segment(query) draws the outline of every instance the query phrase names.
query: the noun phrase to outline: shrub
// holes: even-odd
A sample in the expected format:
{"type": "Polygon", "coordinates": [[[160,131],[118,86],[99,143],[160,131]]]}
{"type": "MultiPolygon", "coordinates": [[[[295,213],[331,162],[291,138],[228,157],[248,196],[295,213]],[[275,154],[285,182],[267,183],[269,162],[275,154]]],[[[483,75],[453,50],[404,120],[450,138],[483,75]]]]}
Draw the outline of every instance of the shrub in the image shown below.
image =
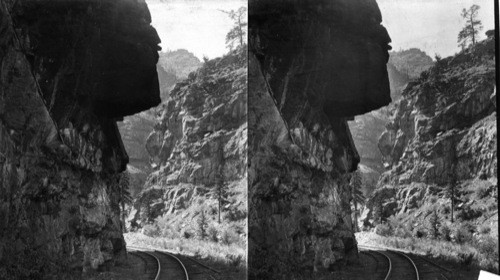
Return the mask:
{"type": "Polygon", "coordinates": [[[484,224],[479,226],[477,231],[481,234],[486,234],[490,233],[491,229],[490,226],[484,224]]]}
{"type": "Polygon", "coordinates": [[[375,233],[382,236],[390,236],[392,234],[392,230],[391,229],[387,224],[383,223],[382,224],[378,224],[375,228],[375,233]]]}
{"type": "Polygon", "coordinates": [[[218,214],[218,210],[217,207],[213,206],[212,205],[209,209],[209,215],[212,215],[213,216],[218,214]]]}
{"type": "Polygon", "coordinates": [[[442,224],[440,228],[439,229],[439,234],[441,238],[442,239],[446,241],[451,241],[451,230],[446,224],[442,224]]]}
{"type": "Polygon", "coordinates": [[[233,230],[229,229],[224,229],[226,230],[223,230],[221,238],[222,243],[226,245],[229,245],[238,241],[238,236],[233,230]]]}
{"type": "Polygon", "coordinates": [[[193,235],[189,230],[185,230],[182,232],[182,236],[186,239],[190,239],[193,235]]]}
{"type": "Polygon", "coordinates": [[[226,260],[227,258],[229,264],[236,267],[239,266],[242,260],[242,255],[227,254],[226,256],[226,260]]]}
{"type": "Polygon", "coordinates": [[[160,231],[159,227],[155,224],[148,224],[143,227],[142,232],[145,235],[151,237],[156,237],[160,236],[160,231]]]}
{"type": "Polygon", "coordinates": [[[462,266],[468,267],[471,265],[474,258],[474,253],[470,252],[464,252],[458,254],[459,261],[462,266]]]}
{"type": "Polygon", "coordinates": [[[491,236],[481,237],[476,243],[475,246],[481,254],[483,254],[489,257],[495,257],[495,255],[498,259],[498,240],[495,238],[491,236]]]}
{"type": "Polygon", "coordinates": [[[205,239],[207,236],[208,219],[207,218],[204,209],[203,209],[199,212],[199,216],[197,221],[198,229],[198,234],[200,238],[201,239],[205,239]]]}
{"type": "Polygon", "coordinates": [[[427,227],[428,237],[436,239],[439,237],[439,231],[441,223],[440,222],[439,217],[436,210],[434,210],[429,216],[429,217],[427,220],[427,227]]]}
{"type": "Polygon", "coordinates": [[[471,241],[472,237],[472,235],[470,231],[468,230],[466,226],[462,225],[458,225],[453,232],[453,238],[455,242],[461,244],[471,241]]]}
{"type": "Polygon", "coordinates": [[[396,215],[390,216],[388,219],[388,224],[391,229],[392,229],[394,236],[400,237],[403,238],[411,237],[412,236],[411,232],[408,228],[409,221],[408,220],[408,215],[406,214],[398,214],[396,215]]]}
{"type": "Polygon", "coordinates": [[[412,236],[411,231],[408,230],[408,229],[401,227],[394,230],[394,234],[396,237],[407,238],[412,236]]]}
{"type": "Polygon", "coordinates": [[[456,215],[457,219],[459,220],[466,221],[475,219],[481,216],[482,214],[482,212],[475,209],[473,209],[469,206],[467,206],[460,210],[458,211],[456,215]]]}
{"type": "Polygon", "coordinates": [[[218,231],[216,227],[212,225],[208,227],[207,232],[209,239],[214,242],[218,242],[218,231]]]}
{"type": "Polygon", "coordinates": [[[427,236],[427,230],[421,225],[417,225],[413,230],[413,236],[419,238],[423,238],[427,236]]]}
{"type": "Polygon", "coordinates": [[[490,236],[486,236],[481,238],[476,242],[475,246],[480,254],[478,257],[479,264],[481,268],[498,274],[499,264],[499,248],[498,239],[494,237],[490,236]]]}
{"type": "Polygon", "coordinates": [[[179,228],[174,228],[173,226],[167,225],[163,227],[162,226],[161,235],[162,237],[166,237],[168,238],[175,239],[180,237],[180,232],[179,228]]]}
{"type": "Polygon", "coordinates": [[[489,186],[481,185],[475,189],[475,194],[478,199],[482,199],[486,197],[491,194],[491,188],[490,190],[489,186]]]}
{"type": "Polygon", "coordinates": [[[225,214],[224,219],[228,221],[232,222],[244,219],[246,218],[246,212],[240,210],[236,208],[237,209],[229,209],[229,211],[225,214]]]}

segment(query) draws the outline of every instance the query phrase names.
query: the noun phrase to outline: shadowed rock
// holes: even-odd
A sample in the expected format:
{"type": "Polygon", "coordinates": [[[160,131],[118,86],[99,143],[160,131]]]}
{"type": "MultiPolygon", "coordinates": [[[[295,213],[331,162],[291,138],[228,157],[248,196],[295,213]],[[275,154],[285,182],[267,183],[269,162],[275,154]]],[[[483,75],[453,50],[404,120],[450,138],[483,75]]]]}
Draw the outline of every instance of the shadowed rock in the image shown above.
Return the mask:
{"type": "Polygon", "coordinates": [[[344,1],[340,0],[308,1],[267,1],[255,0],[249,2],[249,40],[250,44],[249,85],[249,259],[250,279],[310,279],[345,262],[354,261],[358,255],[351,222],[349,201],[351,195],[347,173],[355,170],[359,161],[346,120],[386,105],[391,101],[386,65],[390,39],[381,23],[381,14],[375,1],[344,1]]]}
{"type": "Polygon", "coordinates": [[[156,69],[159,38],[150,24],[151,19],[145,2],[128,0],[114,1],[93,1],[89,0],[71,1],[14,1],[2,0],[0,4],[0,167],[0,263],[5,264],[2,271],[21,279],[52,278],[62,272],[58,268],[65,265],[82,270],[96,269],[104,263],[111,263],[124,256],[125,248],[119,217],[117,174],[123,171],[128,161],[116,124],[116,119],[144,110],[160,102],[156,69]]]}

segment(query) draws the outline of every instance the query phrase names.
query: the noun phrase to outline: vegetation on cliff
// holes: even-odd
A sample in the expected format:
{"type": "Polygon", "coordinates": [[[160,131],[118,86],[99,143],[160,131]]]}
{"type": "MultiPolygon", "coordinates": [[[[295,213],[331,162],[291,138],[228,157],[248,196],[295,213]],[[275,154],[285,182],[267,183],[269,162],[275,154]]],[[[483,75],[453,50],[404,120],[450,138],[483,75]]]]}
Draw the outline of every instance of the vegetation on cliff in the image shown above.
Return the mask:
{"type": "Polygon", "coordinates": [[[221,257],[231,260],[239,259],[238,267],[245,265],[247,198],[246,154],[247,140],[246,106],[247,100],[247,77],[246,47],[240,47],[222,57],[206,61],[198,70],[190,73],[186,79],[177,83],[159,109],[159,113],[153,130],[147,138],[146,147],[153,169],[135,202],[128,221],[130,230],[139,230],[146,235],[184,244],[201,254],[212,254],[214,258],[218,252],[205,252],[201,247],[222,249],[228,246],[234,247],[233,254],[221,257]],[[194,248],[193,244],[199,244],[200,248],[194,248]]]}
{"type": "Polygon", "coordinates": [[[380,139],[379,144],[385,163],[390,169],[381,176],[375,191],[362,218],[365,226],[377,224],[377,232],[386,235],[390,232],[401,238],[442,240],[443,244],[464,244],[476,250],[471,252],[470,263],[492,271],[498,271],[498,220],[496,104],[494,48],[494,38],[489,38],[471,46],[454,56],[438,60],[434,66],[421,74],[418,80],[411,82],[404,91],[401,100],[397,103],[394,115],[380,139]]]}

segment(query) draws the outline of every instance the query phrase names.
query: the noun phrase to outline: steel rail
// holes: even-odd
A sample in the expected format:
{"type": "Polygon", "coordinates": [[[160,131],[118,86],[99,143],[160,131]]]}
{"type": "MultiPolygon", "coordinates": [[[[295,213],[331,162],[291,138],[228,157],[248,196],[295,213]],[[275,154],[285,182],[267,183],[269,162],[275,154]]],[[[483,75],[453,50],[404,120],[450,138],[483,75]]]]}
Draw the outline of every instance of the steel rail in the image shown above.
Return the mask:
{"type": "MultiPolygon", "coordinates": [[[[381,246],[363,245],[358,245],[358,248],[362,248],[370,250],[384,250],[406,254],[413,253],[411,252],[406,250],[390,248],[381,246]]],[[[452,271],[452,270],[447,268],[432,261],[422,256],[417,255],[416,257],[417,257],[432,265],[449,273],[453,272],[452,271]]],[[[449,278],[442,274],[441,275],[443,278],[448,280],[449,278]]]]}
{"type": "Polygon", "coordinates": [[[155,255],[145,251],[141,251],[141,252],[146,254],[152,257],[156,260],[158,268],[156,276],[155,276],[154,280],[159,280],[160,278],[161,267],[160,260],[155,255]]]}
{"type": "Polygon", "coordinates": [[[389,251],[395,253],[404,257],[408,260],[409,260],[412,265],[414,268],[416,275],[416,279],[419,280],[420,280],[419,272],[417,267],[415,263],[409,256],[404,253],[396,251],[389,251]]]}
{"type": "Polygon", "coordinates": [[[155,252],[168,256],[176,260],[181,266],[183,270],[185,275],[185,279],[188,280],[189,280],[189,275],[187,270],[185,266],[181,260],[174,255],[170,253],[163,251],[161,251],[155,250],[155,252]]]}
{"type": "Polygon", "coordinates": [[[387,259],[389,264],[389,268],[386,276],[384,279],[384,280],[388,280],[391,274],[392,270],[392,265],[391,258],[386,254],[382,252],[378,251],[372,251],[378,253],[382,255],[387,259]]]}

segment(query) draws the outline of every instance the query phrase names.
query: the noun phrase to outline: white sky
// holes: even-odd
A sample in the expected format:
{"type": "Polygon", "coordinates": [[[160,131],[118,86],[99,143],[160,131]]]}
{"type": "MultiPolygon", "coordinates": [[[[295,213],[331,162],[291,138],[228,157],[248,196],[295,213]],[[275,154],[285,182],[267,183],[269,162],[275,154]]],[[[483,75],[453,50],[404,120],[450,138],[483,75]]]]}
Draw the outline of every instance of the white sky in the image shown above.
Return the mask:
{"type": "Polygon", "coordinates": [[[247,0],[241,0],[146,0],[152,16],[152,24],[156,29],[161,40],[162,51],[173,50],[184,48],[193,53],[201,60],[205,54],[210,59],[221,56],[228,51],[225,44],[225,37],[228,32],[233,26],[232,20],[225,14],[218,10],[236,10],[242,6],[247,7],[247,0]]]}
{"type": "Polygon", "coordinates": [[[377,0],[383,19],[382,23],[387,29],[392,39],[392,44],[393,50],[406,49],[413,47],[417,47],[424,51],[433,58],[437,52],[442,58],[452,55],[460,50],[457,44],[457,36],[459,32],[463,27],[465,23],[460,14],[463,8],[468,9],[471,5],[476,4],[480,6],[479,13],[479,19],[482,21],[483,29],[480,33],[479,39],[484,39],[486,30],[495,29],[494,8],[494,0],[377,0]]]}

